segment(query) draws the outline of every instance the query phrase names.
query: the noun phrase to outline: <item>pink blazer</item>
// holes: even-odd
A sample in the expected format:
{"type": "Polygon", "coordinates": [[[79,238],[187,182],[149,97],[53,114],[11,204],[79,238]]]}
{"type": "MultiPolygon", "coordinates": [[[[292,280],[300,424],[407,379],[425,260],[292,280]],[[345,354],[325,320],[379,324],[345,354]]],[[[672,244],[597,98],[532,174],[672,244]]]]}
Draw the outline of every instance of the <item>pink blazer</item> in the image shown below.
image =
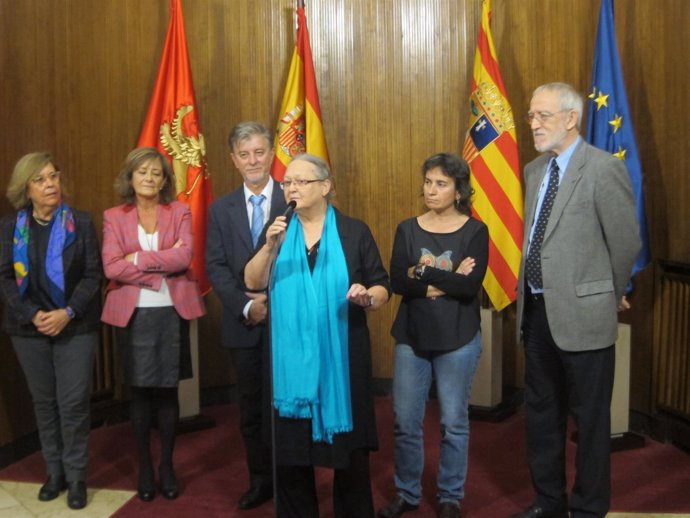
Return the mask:
{"type": "Polygon", "coordinates": [[[109,280],[101,320],[114,326],[125,327],[134,312],[141,288],[159,290],[164,277],[175,308],[181,317],[188,320],[202,316],[206,312],[196,279],[189,268],[192,258],[192,240],[191,213],[188,205],[174,200],[170,205],[159,204],[157,211],[158,251],[142,251],[138,239],[138,216],[134,204],[124,204],[104,211],[104,230],[102,255],[105,274],[109,280]],[[138,251],[137,265],[125,260],[125,255],[138,251]],[[172,248],[179,238],[183,241],[182,247],[172,248]]]}

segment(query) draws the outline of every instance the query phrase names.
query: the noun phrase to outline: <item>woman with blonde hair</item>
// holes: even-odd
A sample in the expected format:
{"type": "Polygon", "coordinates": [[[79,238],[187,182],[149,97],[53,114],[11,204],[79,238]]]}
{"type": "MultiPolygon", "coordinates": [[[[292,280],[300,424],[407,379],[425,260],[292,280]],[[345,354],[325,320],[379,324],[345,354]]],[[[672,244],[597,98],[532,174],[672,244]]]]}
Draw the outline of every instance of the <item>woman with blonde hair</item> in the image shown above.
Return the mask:
{"type": "Polygon", "coordinates": [[[40,501],[48,501],[57,498],[62,490],[68,489],[67,503],[71,509],[82,509],[87,503],[86,483],[90,421],[90,402],[93,368],[99,328],[101,268],[98,239],[90,215],[69,206],[64,200],[64,175],[50,154],[37,152],[25,155],[15,165],[7,190],[7,198],[17,211],[0,219],[0,296],[4,306],[3,329],[10,335],[15,352],[24,372],[32,396],[42,452],[47,468],[47,478],[37,494],[40,501]]]}

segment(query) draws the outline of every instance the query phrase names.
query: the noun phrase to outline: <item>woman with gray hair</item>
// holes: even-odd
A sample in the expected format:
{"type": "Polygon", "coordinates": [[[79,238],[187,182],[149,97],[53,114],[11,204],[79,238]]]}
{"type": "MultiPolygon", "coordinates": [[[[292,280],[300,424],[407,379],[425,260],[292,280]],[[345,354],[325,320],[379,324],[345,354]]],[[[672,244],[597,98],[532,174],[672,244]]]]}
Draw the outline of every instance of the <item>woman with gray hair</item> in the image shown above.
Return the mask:
{"type": "Polygon", "coordinates": [[[366,312],[379,309],[389,299],[389,280],[370,230],[363,222],[346,216],[332,207],[333,182],[327,165],[317,156],[304,154],[294,157],[287,169],[282,183],[286,201],[294,207],[295,217],[280,216],[268,226],[245,270],[245,283],[250,290],[269,289],[272,362],[273,404],[275,411],[276,506],[278,518],[319,518],[318,504],[314,479],[314,466],[334,468],[334,517],[373,518],[374,513],[369,474],[369,451],[378,448],[371,383],[371,352],[366,312]],[[275,261],[271,280],[269,274],[275,261]]]}
{"type": "Polygon", "coordinates": [[[86,484],[92,374],[99,329],[101,266],[98,241],[91,217],[88,213],[71,208],[64,200],[64,176],[51,155],[39,152],[26,154],[15,165],[7,190],[7,198],[17,211],[0,219],[0,297],[4,305],[3,329],[10,335],[15,352],[24,372],[32,397],[41,446],[47,469],[47,478],[37,494],[40,501],[48,501],[57,498],[62,490],[68,489],[67,503],[71,509],[82,509],[87,503],[86,484]]]}

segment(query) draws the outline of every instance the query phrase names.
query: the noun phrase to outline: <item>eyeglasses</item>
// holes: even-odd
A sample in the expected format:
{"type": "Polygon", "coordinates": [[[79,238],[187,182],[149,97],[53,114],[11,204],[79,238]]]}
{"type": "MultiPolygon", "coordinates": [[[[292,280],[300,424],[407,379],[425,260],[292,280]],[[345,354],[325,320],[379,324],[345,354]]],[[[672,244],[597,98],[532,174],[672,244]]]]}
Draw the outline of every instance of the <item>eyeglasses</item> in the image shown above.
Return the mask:
{"type": "Polygon", "coordinates": [[[563,112],[570,111],[570,109],[563,109],[565,110],[560,110],[554,113],[550,112],[543,111],[539,112],[528,112],[525,117],[526,123],[531,124],[535,118],[539,123],[547,122],[556,115],[563,112]]]}
{"type": "Polygon", "coordinates": [[[38,176],[31,178],[31,182],[35,185],[42,186],[49,180],[53,183],[59,182],[60,178],[60,171],[54,171],[42,176],[38,176]]]}
{"type": "Polygon", "coordinates": [[[310,180],[300,179],[294,180],[287,180],[280,183],[281,188],[285,189],[289,189],[293,184],[297,187],[300,188],[304,187],[311,183],[316,182],[324,181],[326,179],[314,179],[310,180]]]}

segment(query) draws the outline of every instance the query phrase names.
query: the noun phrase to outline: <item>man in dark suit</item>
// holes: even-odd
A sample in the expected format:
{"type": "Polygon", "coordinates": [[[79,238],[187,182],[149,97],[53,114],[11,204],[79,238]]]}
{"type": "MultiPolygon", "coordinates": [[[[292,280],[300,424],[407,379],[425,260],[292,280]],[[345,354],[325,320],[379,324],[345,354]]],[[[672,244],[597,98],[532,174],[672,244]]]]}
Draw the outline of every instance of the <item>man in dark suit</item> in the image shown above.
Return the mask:
{"type": "Polygon", "coordinates": [[[550,83],[535,89],[528,114],[536,149],[544,154],[525,166],[525,206],[523,255],[518,282],[517,327],[523,333],[525,353],[525,391],[528,461],[536,498],[532,506],[510,518],[604,518],[610,504],[610,409],[614,372],[617,312],[629,307],[624,295],[634,260],[641,246],[630,180],[623,161],[584,142],[579,133],[583,104],[581,95],[568,84],[550,83]],[[567,495],[565,468],[566,424],[570,412],[578,426],[578,449],[576,459],[576,475],[570,500],[567,495]]]}
{"type": "Polygon", "coordinates": [[[214,290],[223,304],[223,345],[232,349],[235,363],[240,407],[241,431],[243,437],[250,480],[249,490],[239,499],[239,509],[252,509],[272,498],[272,474],[271,451],[262,439],[263,421],[268,412],[263,413],[266,383],[262,375],[269,370],[263,365],[268,357],[265,350],[268,345],[268,329],[265,325],[267,313],[266,293],[251,293],[246,289],[242,273],[246,262],[252,254],[259,234],[266,223],[285,211],[286,207],[282,189],[270,176],[270,169],[274,154],[272,133],[263,125],[249,120],[234,127],[229,136],[232,160],[243,177],[243,186],[219,199],[210,207],[206,253],[207,273],[214,290]]]}

